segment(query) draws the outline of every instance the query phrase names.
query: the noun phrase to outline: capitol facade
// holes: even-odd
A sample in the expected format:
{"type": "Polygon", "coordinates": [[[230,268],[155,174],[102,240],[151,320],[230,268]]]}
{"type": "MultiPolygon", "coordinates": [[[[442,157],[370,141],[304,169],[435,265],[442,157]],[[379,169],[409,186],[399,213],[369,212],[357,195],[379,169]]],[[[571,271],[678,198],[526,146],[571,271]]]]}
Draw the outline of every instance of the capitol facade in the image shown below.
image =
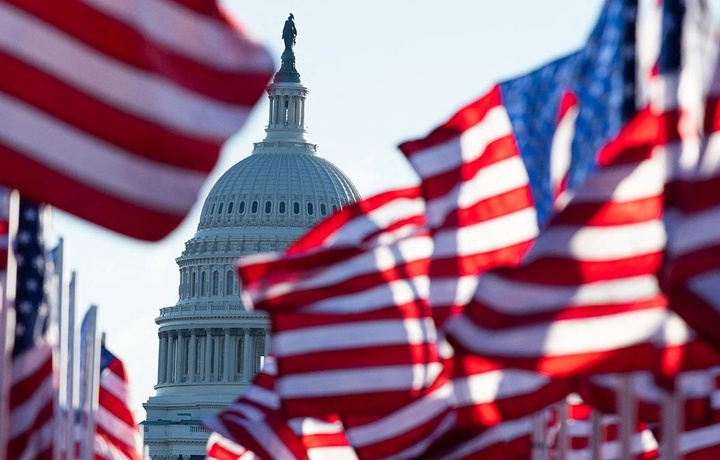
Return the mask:
{"type": "Polygon", "coordinates": [[[270,352],[269,321],[265,313],[245,310],[240,294],[241,288],[236,275],[235,262],[241,256],[262,252],[283,250],[323,218],[361,198],[352,182],[333,164],[317,155],[317,145],[306,141],[305,106],[308,89],[301,83],[293,50],[295,32],[292,15],[283,33],[285,44],[281,67],[267,88],[269,107],[265,139],[255,144],[251,155],[231,167],[214,185],[204,203],[196,233],[185,245],[185,249],[176,260],[180,270],[179,299],[176,305],[161,309],[156,322],[159,327],[159,354],[156,393],[144,405],[147,415],[143,425],[145,441],[154,460],[200,459],[205,457],[205,446],[209,435],[200,424],[202,419],[217,412],[240,395],[259,370],[266,355],[270,352]]]}

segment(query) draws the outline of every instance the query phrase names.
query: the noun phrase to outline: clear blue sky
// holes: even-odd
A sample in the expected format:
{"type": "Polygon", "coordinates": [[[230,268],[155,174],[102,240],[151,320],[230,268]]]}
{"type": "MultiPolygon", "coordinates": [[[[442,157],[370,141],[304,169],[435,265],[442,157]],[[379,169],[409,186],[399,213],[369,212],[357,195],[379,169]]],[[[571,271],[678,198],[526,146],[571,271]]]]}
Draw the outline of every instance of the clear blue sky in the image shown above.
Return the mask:
{"type": "MultiPolygon", "coordinates": [[[[364,196],[396,186],[413,183],[416,179],[395,146],[403,140],[422,136],[462,105],[481,95],[495,82],[521,73],[583,45],[601,7],[601,0],[505,0],[501,2],[458,0],[366,0],[362,2],[332,2],[313,0],[275,0],[269,2],[223,1],[258,39],[266,44],[278,62],[282,49],[281,30],[288,13],[293,12],[298,30],[296,49],[297,66],[304,84],[310,88],[307,105],[308,139],[320,145],[320,154],[343,169],[364,196]]],[[[230,166],[250,154],[253,142],[261,141],[267,113],[266,100],[262,98],[245,128],[228,142],[217,167],[195,208],[181,227],[160,243],[141,243],[92,226],[57,211],[53,229],[65,238],[67,267],[79,271],[79,317],[91,302],[99,306],[99,327],[107,333],[107,346],[126,362],[130,375],[133,401],[139,421],[146,416],[140,405],[155,391],[157,357],[157,327],[154,322],[160,308],[176,304],[179,272],[174,261],[195,231],[202,202],[212,183],[230,166]]]]}

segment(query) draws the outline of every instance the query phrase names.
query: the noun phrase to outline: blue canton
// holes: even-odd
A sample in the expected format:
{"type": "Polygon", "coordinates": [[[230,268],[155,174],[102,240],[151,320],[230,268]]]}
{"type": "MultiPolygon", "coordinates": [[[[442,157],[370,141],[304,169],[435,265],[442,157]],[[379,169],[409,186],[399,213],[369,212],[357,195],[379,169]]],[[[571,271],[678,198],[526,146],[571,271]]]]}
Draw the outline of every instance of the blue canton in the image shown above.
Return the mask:
{"type": "Polygon", "coordinates": [[[44,249],[41,240],[41,225],[38,205],[21,198],[19,208],[18,231],[14,246],[17,262],[17,279],[15,304],[16,308],[16,322],[15,341],[12,356],[16,356],[33,347],[46,331],[48,319],[48,308],[45,302],[44,289],[45,263],[44,249]]]}

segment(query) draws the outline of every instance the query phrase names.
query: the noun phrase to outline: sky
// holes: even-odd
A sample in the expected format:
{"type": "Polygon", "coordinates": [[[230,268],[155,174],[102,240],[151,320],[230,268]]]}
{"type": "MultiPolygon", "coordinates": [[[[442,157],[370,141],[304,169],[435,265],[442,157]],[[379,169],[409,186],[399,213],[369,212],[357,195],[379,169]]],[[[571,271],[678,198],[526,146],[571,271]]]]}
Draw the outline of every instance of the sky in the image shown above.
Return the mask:
{"type": "MultiPolygon", "coordinates": [[[[390,188],[416,183],[417,179],[396,146],[401,142],[423,136],[462,106],[485,93],[495,83],[525,72],[583,46],[602,5],[601,0],[493,0],[365,0],[361,2],[334,2],[314,0],[275,0],[263,2],[220,0],[257,40],[267,46],[278,66],[282,49],[281,30],[289,12],[294,14],[298,32],[295,53],[302,82],[310,89],[305,110],[309,141],[319,145],[319,154],[342,169],[365,197],[390,188]]],[[[179,274],[175,260],[196,230],[202,204],[212,185],[226,169],[251,154],[253,142],[262,141],[267,117],[267,98],[260,99],[246,125],[224,145],[220,160],[191,213],[173,233],[158,243],[142,242],[110,232],[59,211],[53,213],[53,231],[65,240],[66,270],[78,271],[77,324],[90,304],[98,305],[98,327],[106,333],[107,347],[126,363],[137,421],[145,420],[143,404],[155,391],[158,346],[156,318],[160,309],[177,303],[179,274]]]]}

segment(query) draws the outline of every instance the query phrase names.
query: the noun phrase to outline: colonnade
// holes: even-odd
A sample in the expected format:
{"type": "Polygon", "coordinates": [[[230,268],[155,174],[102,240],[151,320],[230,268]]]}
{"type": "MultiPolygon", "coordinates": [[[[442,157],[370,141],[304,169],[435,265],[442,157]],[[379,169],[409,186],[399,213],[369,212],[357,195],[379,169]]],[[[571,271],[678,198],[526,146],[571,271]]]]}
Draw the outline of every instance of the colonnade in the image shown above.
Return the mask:
{"type": "Polygon", "coordinates": [[[258,371],[263,357],[268,355],[270,343],[268,328],[198,328],[159,331],[159,350],[158,385],[186,383],[235,382],[249,383],[258,371]]]}

